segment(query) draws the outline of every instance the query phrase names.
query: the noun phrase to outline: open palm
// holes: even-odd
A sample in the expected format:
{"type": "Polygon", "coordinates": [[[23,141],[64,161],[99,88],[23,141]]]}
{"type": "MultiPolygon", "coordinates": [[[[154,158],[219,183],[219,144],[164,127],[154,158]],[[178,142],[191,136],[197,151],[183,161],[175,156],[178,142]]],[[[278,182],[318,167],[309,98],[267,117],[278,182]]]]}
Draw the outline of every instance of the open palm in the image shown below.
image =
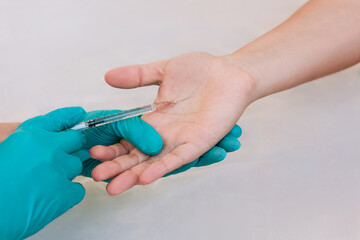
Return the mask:
{"type": "MultiPolygon", "coordinates": [[[[180,167],[193,161],[210,149],[224,137],[232,128],[249,102],[253,86],[250,76],[222,59],[205,53],[190,53],[166,60],[143,65],[137,65],[118,68],[108,72],[105,77],[107,83],[114,87],[125,88],[132,88],[150,85],[156,85],[160,86],[155,102],[182,100],[173,107],[145,115],[141,118],[152,125],[162,137],[164,144],[162,151],[156,156],[145,155],[135,148],[131,149],[130,153],[112,161],[106,161],[95,168],[92,173],[93,178],[98,181],[115,177],[107,186],[108,192],[113,195],[120,193],[139,183],[148,184],[168,173],[180,167]]],[[[105,149],[95,149],[91,151],[92,156],[103,155],[105,149]]],[[[112,160],[112,157],[103,157],[102,160],[112,160]]],[[[121,151],[120,147],[117,151],[118,156],[121,151]]],[[[122,149],[127,144],[122,144],[122,149]]]]}

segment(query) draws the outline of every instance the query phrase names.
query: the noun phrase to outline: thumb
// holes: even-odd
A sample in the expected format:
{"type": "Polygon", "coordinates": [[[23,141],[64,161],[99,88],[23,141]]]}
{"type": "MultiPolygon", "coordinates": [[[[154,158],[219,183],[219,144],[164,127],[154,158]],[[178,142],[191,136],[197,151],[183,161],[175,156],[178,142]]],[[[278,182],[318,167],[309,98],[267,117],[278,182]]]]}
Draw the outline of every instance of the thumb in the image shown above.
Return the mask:
{"type": "Polygon", "coordinates": [[[105,81],[113,87],[121,88],[126,89],[139,87],[143,86],[154,85],[159,85],[162,80],[164,76],[164,69],[169,60],[163,60],[148,64],[136,65],[121,67],[113,69],[107,72],[105,76],[105,81]]]}
{"type": "Polygon", "coordinates": [[[161,150],[163,146],[162,138],[156,130],[149,124],[143,120],[138,117],[134,117],[117,122],[109,126],[116,135],[123,138],[135,146],[139,150],[144,153],[148,155],[154,155],[158,154],[161,150]]]}
{"type": "Polygon", "coordinates": [[[82,185],[82,184],[74,182],[70,182],[69,186],[67,190],[68,192],[66,196],[67,200],[68,208],[69,209],[80,203],[84,198],[86,193],[85,189],[82,185]]]}

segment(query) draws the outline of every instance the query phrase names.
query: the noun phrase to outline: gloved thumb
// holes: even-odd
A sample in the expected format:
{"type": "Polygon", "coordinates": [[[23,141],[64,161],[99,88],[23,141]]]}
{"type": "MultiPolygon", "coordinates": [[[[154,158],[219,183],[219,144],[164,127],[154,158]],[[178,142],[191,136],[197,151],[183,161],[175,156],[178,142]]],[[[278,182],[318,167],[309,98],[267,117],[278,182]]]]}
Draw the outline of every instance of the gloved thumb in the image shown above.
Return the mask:
{"type": "Polygon", "coordinates": [[[117,136],[121,137],[125,139],[132,144],[139,150],[144,153],[150,155],[156,155],[161,151],[163,144],[161,137],[155,129],[149,124],[143,120],[138,117],[133,117],[135,118],[130,118],[116,123],[109,126],[117,136]]]}
{"type": "Polygon", "coordinates": [[[59,132],[70,128],[76,124],[84,119],[86,113],[84,109],[80,107],[68,107],[64,108],[61,108],[53,111],[45,115],[32,118],[24,122],[20,127],[25,126],[34,126],[42,128],[48,131],[59,132]]]}

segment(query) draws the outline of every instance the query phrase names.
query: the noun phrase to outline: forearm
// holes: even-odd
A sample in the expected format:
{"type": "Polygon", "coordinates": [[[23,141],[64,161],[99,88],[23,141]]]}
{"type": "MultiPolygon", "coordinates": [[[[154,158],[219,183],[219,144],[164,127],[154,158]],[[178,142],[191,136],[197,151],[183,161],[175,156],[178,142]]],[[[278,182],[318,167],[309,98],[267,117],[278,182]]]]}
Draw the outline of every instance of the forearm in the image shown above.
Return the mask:
{"type": "Polygon", "coordinates": [[[16,128],[21,124],[19,123],[0,123],[0,142],[1,142],[7,138],[10,134],[14,132],[16,128]]]}
{"type": "Polygon", "coordinates": [[[232,54],[226,57],[233,64],[252,75],[255,81],[254,100],[279,91],[285,90],[303,83],[332,73],[348,67],[360,61],[360,1],[356,0],[311,0],[286,21],[271,31],[232,54]]]}

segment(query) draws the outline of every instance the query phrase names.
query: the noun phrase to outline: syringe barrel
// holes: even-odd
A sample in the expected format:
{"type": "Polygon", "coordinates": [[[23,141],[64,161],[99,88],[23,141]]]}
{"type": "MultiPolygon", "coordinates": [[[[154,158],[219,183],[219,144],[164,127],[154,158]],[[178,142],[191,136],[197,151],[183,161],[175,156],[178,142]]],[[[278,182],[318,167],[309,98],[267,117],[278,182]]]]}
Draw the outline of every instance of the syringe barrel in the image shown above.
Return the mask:
{"type": "Polygon", "coordinates": [[[132,109],[123,111],[109,115],[101,117],[86,121],[86,125],[90,128],[99,126],[126,119],[152,112],[156,110],[156,106],[154,104],[150,104],[145,106],[132,109]]]}

